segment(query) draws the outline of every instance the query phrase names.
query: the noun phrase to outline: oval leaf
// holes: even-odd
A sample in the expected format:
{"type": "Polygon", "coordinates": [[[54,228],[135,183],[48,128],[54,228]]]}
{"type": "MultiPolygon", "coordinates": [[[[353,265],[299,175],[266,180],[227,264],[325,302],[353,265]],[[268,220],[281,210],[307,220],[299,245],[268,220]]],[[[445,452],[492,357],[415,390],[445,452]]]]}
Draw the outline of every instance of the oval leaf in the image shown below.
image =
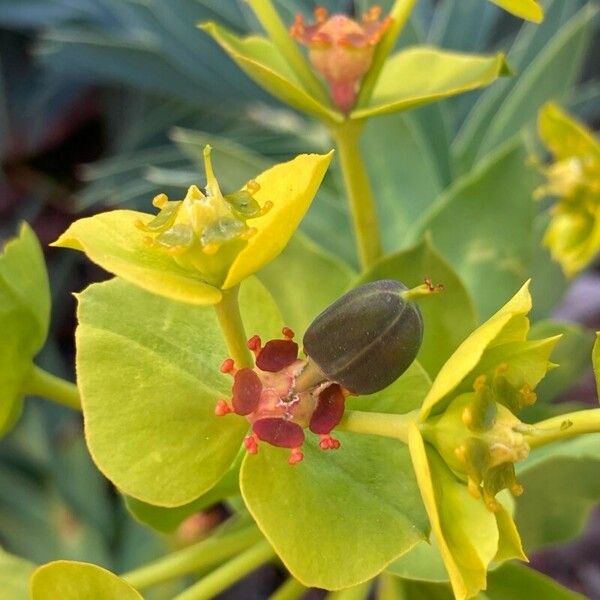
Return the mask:
{"type": "Polygon", "coordinates": [[[95,565],[84,563],[65,561],[56,561],[38,568],[32,575],[30,586],[30,600],[94,600],[143,600],[142,596],[132,587],[112,573],[95,565]]]}
{"type": "Polygon", "coordinates": [[[424,47],[416,47],[398,52],[387,60],[377,82],[369,106],[352,111],[351,117],[357,119],[409,109],[465,92],[487,86],[499,77],[511,73],[503,55],[489,56],[481,56],[450,52],[424,47]]]}
{"type": "MultiPolygon", "coordinates": [[[[247,424],[243,419],[215,417],[214,408],[217,399],[230,396],[231,380],[219,372],[220,363],[229,355],[213,311],[210,307],[191,307],[144,291],[122,280],[115,280],[91,286],[79,296],[79,325],[77,331],[77,368],[86,428],[86,438],[91,455],[102,472],[125,493],[146,502],[161,506],[179,506],[193,501],[217,483],[232,463],[239,449],[247,424]]],[[[241,288],[240,303],[249,331],[267,337],[280,337],[281,318],[268,293],[257,280],[250,280],[241,288]]]]}
{"type": "Polygon", "coordinates": [[[397,441],[364,435],[335,434],[341,441],[341,449],[325,452],[319,449],[313,438],[304,445],[305,459],[293,467],[287,463],[285,452],[266,444],[261,445],[258,455],[245,457],[240,481],[243,496],[248,508],[263,532],[293,576],[304,585],[338,590],[355,585],[376,576],[390,562],[411,548],[426,536],[427,524],[407,450],[397,441]]]}
{"type": "Polygon", "coordinates": [[[9,241],[0,257],[0,330],[2,334],[2,340],[0,344],[0,434],[6,432],[14,423],[20,412],[23,383],[32,367],[32,360],[44,343],[47,335],[50,313],[50,296],[48,280],[43,254],[39,243],[32,229],[25,222],[20,228],[18,237],[9,241]]]}

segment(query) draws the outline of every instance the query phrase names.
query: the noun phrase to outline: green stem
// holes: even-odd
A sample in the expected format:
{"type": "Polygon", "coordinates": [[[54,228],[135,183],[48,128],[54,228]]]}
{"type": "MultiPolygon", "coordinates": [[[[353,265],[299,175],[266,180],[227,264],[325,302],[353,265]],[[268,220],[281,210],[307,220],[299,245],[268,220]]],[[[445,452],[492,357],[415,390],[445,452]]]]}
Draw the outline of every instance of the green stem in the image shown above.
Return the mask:
{"type": "Polygon", "coordinates": [[[587,433],[600,433],[600,408],[583,410],[554,417],[537,423],[532,425],[533,431],[525,434],[526,440],[530,447],[534,448],[546,445],[557,441],[561,441],[575,437],[587,433]]]}
{"type": "Polygon", "coordinates": [[[219,303],[214,305],[216,315],[218,320],[230,354],[234,361],[237,368],[250,367],[253,365],[252,356],[247,346],[247,340],[240,312],[238,300],[238,292],[239,286],[226,290],[222,290],[222,299],[219,303]]]}
{"type": "Polygon", "coordinates": [[[357,411],[351,411],[347,410],[336,429],[344,431],[366,434],[377,435],[396,439],[404,443],[408,443],[408,428],[410,424],[415,421],[419,412],[418,410],[403,414],[392,414],[357,411]]]}
{"type": "Polygon", "coordinates": [[[339,152],[341,169],[349,201],[360,262],[363,269],[368,268],[381,256],[382,250],[375,203],[365,163],[362,157],[359,144],[359,139],[364,121],[345,121],[341,126],[331,128],[332,134],[336,142],[339,152]]]}
{"type": "Polygon", "coordinates": [[[220,567],[174,598],[174,600],[208,600],[229,587],[259,566],[273,558],[276,554],[266,540],[263,541],[248,549],[220,567]]]}
{"type": "Polygon", "coordinates": [[[283,584],[270,596],[269,600],[297,600],[307,592],[307,588],[291,576],[287,581],[283,584]]]}
{"type": "Polygon", "coordinates": [[[79,392],[76,385],[68,381],[54,375],[34,365],[23,388],[23,393],[26,395],[41,396],[74,410],[81,411],[81,405],[79,392]]]}
{"type": "Polygon", "coordinates": [[[259,541],[262,536],[258,529],[253,526],[222,537],[212,537],[131,571],[120,577],[138,590],[147,588],[215,565],[231,557],[259,541]]]}
{"type": "Polygon", "coordinates": [[[370,69],[363,79],[359,93],[356,106],[359,108],[366,106],[369,102],[382,69],[389,55],[393,48],[400,33],[404,27],[417,0],[396,0],[389,14],[392,18],[392,24],[376,47],[370,69]]]}
{"type": "Polygon", "coordinates": [[[270,0],[247,0],[262,26],[271,40],[304,86],[311,94],[326,105],[330,106],[329,98],[322,84],[317,78],[280,17],[270,0]]]}

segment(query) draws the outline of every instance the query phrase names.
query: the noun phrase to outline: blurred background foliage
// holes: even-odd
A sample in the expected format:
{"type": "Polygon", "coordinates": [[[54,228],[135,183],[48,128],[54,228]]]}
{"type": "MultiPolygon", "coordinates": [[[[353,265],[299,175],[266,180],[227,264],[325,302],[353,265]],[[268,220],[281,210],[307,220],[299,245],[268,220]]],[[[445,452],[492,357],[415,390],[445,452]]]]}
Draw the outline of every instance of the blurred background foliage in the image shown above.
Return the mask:
{"type": "MultiPolygon", "coordinates": [[[[202,146],[210,141],[220,182],[230,192],[272,162],[285,160],[295,153],[329,150],[327,131],[274,100],[249,80],[195,24],[212,18],[239,32],[256,31],[260,27],[242,0],[0,0],[0,240],[13,235],[20,220],[32,222],[44,245],[53,240],[76,216],[122,205],[149,211],[151,198],[160,191],[180,198],[185,187],[203,180],[199,168],[202,146]]],[[[531,202],[531,192],[539,182],[535,169],[526,166],[527,157],[539,150],[535,140],[535,115],[542,104],[552,98],[596,128],[600,117],[600,41],[594,3],[577,0],[546,0],[546,19],[540,26],[521,22],[484,0],[420,0],[398,44],[427,44],[468,52],[506,51],[515,74],[485,89],[416,110],[371,120],[362,141],[376,196],[386,252],[408,248],[423,231],[431,231],[439,251],[455,266],[476,298],[481,318],[506,300],[528,274],[534,273],[537,318],[549,317],[560,303],[568,284],[539,245],[546,218],[531,202]],[[487,294],[479,285],[481,269],[492,270],[516,258],[522,263],[487,294]],[[469,251],[484,257],[474,268],[469,251]],[[462,244],[455,243],[459,225],[462,244]]],[[[157,536],[129,519],[120,499],[93,466],[86,451],[79,418],[47,403],[29,402],[19,426],[0,445],[0,547],[36,563],[61,558],[88,560],[119,572],[155,557],[182,540],[157,536]]],[[[77,253],[47,250],[54,303],[51,334],[39,362],[50,371],[73,378],[74,303],[69,293],[106,276],[77,253]]],[[[340,179],[333,168],[301,228],[308,237],[356,268],[350,227],[340,179]]],[[[577,496],[577,520],[557,525],[557,518],[531,524],[531,516],[544,513],[544,466],[541,460],[524,478],[540,489],[516,512],[530,546],[540,548],[578,536],[599,492],[588,487],[577,496]]],[[[597,532],[581,545],[540,553],[533,563],[587,595],[600,594],[600,564],[591,562],[588,544],[599,544],[597,532]]],[[[589,336],[579,327],[570,324],[570,346],[563,349],[568,375],[558,376],[540,411],[551,411],[550,400],[595,397],[589,377],[589,336]]],[[[557,313],[599,330],[600,303],[582,299],[577,282],[557,313]]],[[[576,451],[565,457],[563,484],[571,477],[588,479],[597,462],[579,462],[576,451]]],[[[276,0],[287,23],[299,9],[309,15],[316,3],[311,0],[276,0]]],[[[319,3],[333,11],[365,9],[370,1],[328,0],[319,3]]],[[[540,338],[555,325],[541,323],[540,338]]]]}

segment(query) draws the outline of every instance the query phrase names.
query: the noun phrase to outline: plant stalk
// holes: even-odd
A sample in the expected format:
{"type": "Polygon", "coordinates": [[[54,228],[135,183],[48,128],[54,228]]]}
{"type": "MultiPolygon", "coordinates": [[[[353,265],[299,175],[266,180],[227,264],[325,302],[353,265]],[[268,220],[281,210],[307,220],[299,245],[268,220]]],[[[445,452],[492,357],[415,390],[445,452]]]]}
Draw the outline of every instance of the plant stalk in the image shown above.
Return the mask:
{"type": "Polygon", "coordinates": [[[214,305],[215,312],[230,354],[234,361],[237,368],[251,367],[253,364],[252,356],[247,346],[247,339],[239,308],[238,297],[239,285],[227,290],[222,290],[222,299],[219,303],[214,305]]]}
{"type": "Polygon", "coordinates": [[[303,596],[307,592],[307,588],[291,576],[287,581],[282,584],[269,598],[269,600],[297,600],[303,596]]]}
{"type": "Polygon", "coordinates": [[[267,541],[263,540],[224,564],[177,596],[173,600],[207,600],[214,597],[253,570],[273,558],[275,553],[267,541]]]}
{"type": "Polygon", "coordinates": [[[337,145],[342,173],[351,211],[355,236],[360,263],[363,270],[372,265],[381,255],[382,249],[379,226],[376,211],[376,207],[365,163],[360,150],[359,139],[365,121],[346,121],[341,125],[330,129],[337,145]]]}
{"type": "Polygon", "coordinates": [[[600,433],[600,408],[582,410],[550,418],[532,425],[533,430],[529,433],[525,433],[525,438],[530,447],[534,448],[542,446],[558,441],[566,440],[587,433],[600,433]]]}
{"type": "Polygon", "coordinates": [[[375,435],[396,439],[406,444],[408,443],[408,428],[411,423],[416,421],[419,411],[415,410],[404,414],[393,414],[358,411],[349,411],[347,410],[336,429],[343,431],[375,435]]]}
{"type": "Polygon", "coordinates": [[[27,395],[40,396],[53,401],[61,405],[77,411],[81,411],[81,404],[79,392],[77,386],[70,382],[52,374],[34,365],[23,388],[23,393],[27,395]]]}
{"type": "Polygon", "coordinates": [[[120,577],[139,590],[144,589],[215,565],[228,559],[251,546],[261,539],[261,534],[257,528],[253,526],[222,537],[213,537],[209,538],[124,574],[120,577]]]}

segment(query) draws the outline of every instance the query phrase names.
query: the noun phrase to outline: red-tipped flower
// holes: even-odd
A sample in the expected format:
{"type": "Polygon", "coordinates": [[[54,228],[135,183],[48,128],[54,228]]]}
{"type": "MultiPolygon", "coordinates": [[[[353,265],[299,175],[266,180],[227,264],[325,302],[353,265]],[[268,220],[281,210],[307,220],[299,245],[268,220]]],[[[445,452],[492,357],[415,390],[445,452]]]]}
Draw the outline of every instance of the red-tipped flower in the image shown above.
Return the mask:
{"type": "Polygon", "coordinates": [[[354,105],[360,81],[369,69],[372,61],[375,47],[391,23],[389,16],[380,21],[381,7],[374,6],[364,13],[360,22],[340,14],[328,16],[326,9],[319,7],[315,9],[315,23],[311,25],[306,24],[302,16],[298,14],[290,31],[291,35],[309,48],[309,57],[316,70],[321,73],[329,84],[333,101],[343,112],[348,113],[354,105]]]}

